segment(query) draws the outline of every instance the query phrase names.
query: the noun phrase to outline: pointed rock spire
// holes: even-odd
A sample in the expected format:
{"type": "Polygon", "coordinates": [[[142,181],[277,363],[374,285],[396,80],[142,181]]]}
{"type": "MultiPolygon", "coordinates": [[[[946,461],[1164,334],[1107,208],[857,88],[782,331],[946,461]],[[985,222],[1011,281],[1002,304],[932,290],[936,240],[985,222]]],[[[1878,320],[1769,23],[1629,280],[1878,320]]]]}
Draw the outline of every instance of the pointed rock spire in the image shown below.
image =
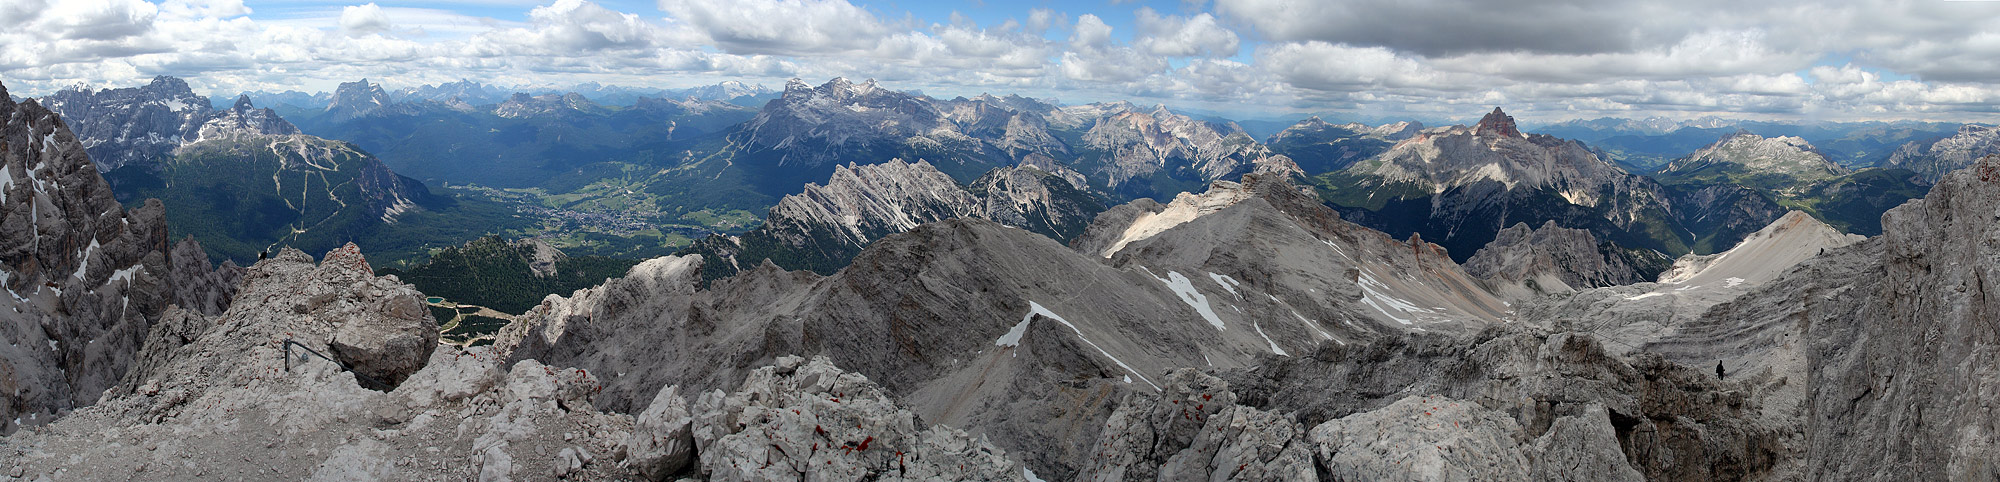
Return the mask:
{"type": "Polygon", "coordinates": [[[240,111],[252,109],[254,106],[247,94],[240,94],[238,99],[235,102],[232,108],[234,110],[240,111]]]}
{"type": "Polygon", "coordinates": [[[1492,112],[1484,116],[1474,129],[1475,135],[1495,135],[1515,137],[1523,137],[1517,128],[1513,118],[1505,113],[1497,106],[1492,112]]]}

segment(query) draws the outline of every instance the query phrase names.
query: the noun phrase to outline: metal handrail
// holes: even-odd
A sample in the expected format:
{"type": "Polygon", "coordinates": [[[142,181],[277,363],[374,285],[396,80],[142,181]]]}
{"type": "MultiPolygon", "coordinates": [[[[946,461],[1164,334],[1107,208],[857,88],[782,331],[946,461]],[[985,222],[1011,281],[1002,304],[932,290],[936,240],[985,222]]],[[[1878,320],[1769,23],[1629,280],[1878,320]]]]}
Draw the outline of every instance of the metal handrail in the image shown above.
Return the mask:
{"type": "MultiPolygon", "coordinates": [[[[290,338],[283,340],[285,371],[290,372],[292,354],[291,347],[296,346],[305,352],[334,363],[343,371],[352,373],[365,384],[374,387],[382,387],[386,389],[390,387],[389,385],[359,372],[355,370],[350,366],[338,360],[334,359],[290,338]]],[[[300,358],[305,359],[303,353],[300,358]]]]}

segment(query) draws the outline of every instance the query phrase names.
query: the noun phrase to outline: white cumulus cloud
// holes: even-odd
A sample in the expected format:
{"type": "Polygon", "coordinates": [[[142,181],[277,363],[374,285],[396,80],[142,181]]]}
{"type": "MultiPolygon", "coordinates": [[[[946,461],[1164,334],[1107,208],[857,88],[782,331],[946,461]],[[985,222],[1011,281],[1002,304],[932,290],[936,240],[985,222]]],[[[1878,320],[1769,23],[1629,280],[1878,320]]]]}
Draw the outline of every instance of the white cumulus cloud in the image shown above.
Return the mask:
{"type": "Polygon", "coordinates": [[[339,24],[343,30],[352,34],[366,34],[387,32],[392,26],[391,21],[383,9],[374,3],[368,3],[363,5],[343,7],[339,20],[339,24]]]}

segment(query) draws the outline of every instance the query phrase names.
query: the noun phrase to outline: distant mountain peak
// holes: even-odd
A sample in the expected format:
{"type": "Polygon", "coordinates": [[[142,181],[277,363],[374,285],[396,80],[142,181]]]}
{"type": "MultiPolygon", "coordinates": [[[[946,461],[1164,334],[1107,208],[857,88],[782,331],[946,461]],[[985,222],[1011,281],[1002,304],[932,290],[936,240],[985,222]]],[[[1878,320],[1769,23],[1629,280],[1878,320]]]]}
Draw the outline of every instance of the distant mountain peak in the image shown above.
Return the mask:
{"type": "Polygon", "coordinates": [[[342,121],[364,116],[377,111],[389,105],[393,102],[389,95],[380,84],[374,84],[364,78],[358,81],[342,83],[337,86],[331,102],[324,111],[333,121],[342,121]]]}
{"type": "Polygon", "coordinates": [[[247,94],[240,94],[239,97],[232,106],[232,110],[237,110],[239,111],[253,108],[254,106],[250,98],[247,94]]]}
{"type": "Polygon", "coordinates": [[[190,93],[193,91],[184,80],[171,76],[161,75],[153,78],[146,87],[149,89],[161,89],[173,92],[185,91],[190,93]]]}
{"type": "Polygon", "coordinates": [[[209,99],[195,94],[183,80],[160,75],[145,85],[120,88],[93,89],[81,86],[63,90],[41,99],[38,103],[64,116],[64,121],[82,139],[91,159],[103,173],[130,164],[151,166],[171,156],[171,150],[196,137],[201,126],[216,114],[209,99]]]}
{"type": "Polygon", "coordinates": [[[1806,180],[1815,180],[1848,174],[1848,170],[1834,163],[1803,138],[1790,136],[1768,138],[1746,131],[1739,131],[1723,137],[1716,142],[1668,165],[1664,172],[1689,172],[1720,163],[1736,164],[1756,172],[1787,175],[1806,180]]]}
{"type": "Polygon", "coordinates": [[[1488,134],[1511,137],[1524,137],[1517,127],[1513,118],[1502,111],[1501,107],[1496,107],[1493,111],[1484,116],[1474,128],[1475,135],[1484,135],[1488,134]]]}

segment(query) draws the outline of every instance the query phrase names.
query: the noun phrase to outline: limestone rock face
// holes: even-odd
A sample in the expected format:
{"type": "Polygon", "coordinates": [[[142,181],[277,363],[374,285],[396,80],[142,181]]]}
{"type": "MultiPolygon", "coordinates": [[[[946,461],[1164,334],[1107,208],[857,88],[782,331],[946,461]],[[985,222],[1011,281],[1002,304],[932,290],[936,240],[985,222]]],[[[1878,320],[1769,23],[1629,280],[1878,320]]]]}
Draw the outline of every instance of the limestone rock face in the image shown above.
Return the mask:
{"type": "Polygon", "coordinates": [[[184,80],[160,75],[145,86],[96,90],[79,87],[66,89],[43,99],[49,109],[61,114],[81,139],[101,172],[108,172],[130,165],[157,172],[170,162],[179,147],[228,132],[252,132],[267,135],[297,135],[300,131],[269,108],[257,109],[246,95],[227,108],[213,111],[209,100],[194,93],[184,80]]]}
{"type": "Polygon", "coordinates": [[[301,251],[287,249],[245,270],[240,294],[223,314],[209,318],[193,310],[173,310],[155,324],[145,346],[124,381],[95,405],[74,411],[44,430],[17,432],[1,465],[25,467],[24,472],[85,479],[140,478],[182,480],[237,476],[345,480],[472,479],[486,474],[494,480],[549,478],[560,465],[570,476],[597,479],[630,477],[631,472],[606,461],[631,428],[631,418],[598,413],[590,405],[599,385],[587,372],[526,362],[509,365],[486,349],[437,348],[431,337],[416,370],[391,392],[369,390],[338,365],[283,343],[288,339],[331,357],[330,341],[350,320],[421,320],[435,338],[435,323],[421,307],[397,304],[413,292],[404,284],[370,274],[364,260],[350,252],[336,251],[320,264],[301,251]],[[117,434],[115,443],[105,443],[104,434],[117,434]]]}
{"type": "Polygon", "coordinates": [[[839,370],[825,359],[780,358],[777,366],[756,370],[735,393],[709,392],[693,411],[675,390],[664,390],[639,418],[596,410],[600,381],[594,372],[524,360],[510,362],[487,347],[439,347],[392,391],[368,390],[338,364],[305,353],[286,339],[325,354],[347,320],[362,317],[397,319],[403,284],[367,273],[365,262],[352,252],[336,251],[318,264],[302,252],[288,249],[245,270],[242,295],[219,317],[176,308],[154,325],[143,353],[123,383],[96,405],[79,409],[47,426],[8,437],[0,465],[25,478],[190,480],[230,476],[284,478],[291,474],[314,480],[621,480],[679,474],[720,481],[760,476],[797,479],[801,473],[870,474],[885,480],[1024,480],[1026,469],[983,440],[944,426],[927,426],[866,378],[839,370]],[[817,457],[784,461],[791,472],[759,471],[774,447],[796,448],[800,458],[813,451],[787,443],[820,436],[817,457]],[[698,439],[705,465],[690,465],[698,439]]]}
{"type": "Polygon", "coordinates": [[[1479,135],[1485,135],[1509,137],[1525,137],[1518,129],[1512,117],[1504,113],[1501,108],[1497,107],[1485,116],[1474,126],[1474,134],[1479,135]]]}
{"type": "Polygon", "coordinates": [[[175,263],[167,244],[164,210],[158,201],[148,200],[129,210],[120,205],[86,153],[85,147],[57,114],[30,100],[16,104],[0,85],[0,292],[0,380],[0,434],[47,422],[63,411],[92,403],[126,373],[149,328],[175,300],[176,269],[186,269],[189,277],[206,268],[206,262],[175,263]]]}
{"type": "Polygon", "coordinates": [[[176,305],[209,316],[220,315],[227,307],[245,270],[229,260],[225,260],[219,265],[211,265],[206,251],[190,236],[175,244],[171,252],[173,299],[176,305]]]}
{"type": "Polygon", "coordinates": [[[1112,413],[1099,435],[1098,450],[1076,480],[1085,481],[1166,480],[1301,481],[1319,480],[1313,468],[1314,456],[1304,428],[1283,415],[1238,405],[1226,381],[1189,369],[1178,370],[1164,380],[1164,390],[1156,394],[1133,393],[1112,413]]]}
{"type": "Polygon", "coordinates": [[[1268,361],[1256,370],[1234,369],[1221,372],[1246,406],[1290,415],[1311,429],[1320,464],[1347,473],[1342,480],[1526,480],[1535,462],[1547,457],[1536,444],[1548,444],[1562,463],[1577,463],[1595,473],[1616,474],[1622,464],[1652,480],[1735,480],[1777,473],[1797,439],[1788,436],[1799,428],[1797,418],[1763,416],[1783,409],[1797,394],[1750,389],[1746,382],[1716,380],[1712,371],[1670,363],[1653,354],[1611,355],[1593,336],[1577,333],[1541,334],[1509,326],[1464,336],[1414,335],[1323,347],[1313,354],[1268,361]],[[1600,423],[1611,426],[1616,451],[1563,452],[1588,440],[1601,440],[1600,423]],[[1551,428],[1566,416],[1583,427],[1551,428]],[[1400,459],[1406,462],[1400,472],[1391,462],[1400,459]],[[1428,467],[1429,472],[1408,470],[1411,466],[1428,467]],[[1439,474],[1466,474],[1467,479],[1439,474]]]}
{"type": "Polygon", "coordinates": [[[349,120],[366,116],[389,107],[393,104],[393,100],[380,84],[370,83],[366,78],[355,82],[344,82],[338,85],[329,104],[321,115],[324,119],[335,122],[349,120]]]}
{"type": "Polygon", "coordinates": [[[558,265],[569,257],[546,241],[536,238],[528,238],[516,241],[514,245],[526,252],[530,270],[534,276],[542,278],[556,277],[559,273],[558,265]]]}
{"type": "Polygon", "coordinates": [[[96,90],[80,87],[67,88],[41,100],[44,105],[63,116],[79,138],[89,139],[83,144],[100,171],[109,172],[128,164],[156,168],[171,155],[175,148],[198,137],[200,128],[211,115],[212,107],[209,100],[194,93],[184,80],[160,75],[140,87],[96,90]]]}
{"type": "Polygon", "coordinates": [[[1435,396],[1410,396],[1380,409],[1329,421],[1313,428],[1310,436],[1318,456],[1337,480],[1428,481],[1480,480],[1528,480],[1529,457],[1524,454],[1516,437],[1522,430],[1513,419],[1470,402],[1435,396]]]}
{"type": "Polygon", "coordinates": [[[1573,288],[1578,289],[1645,282],[1640,265],[1646,261],[1614,245],[1601,244],[1589,230],[1564,228],[1549,220],[1539,228],[1530,228],[1526,223],[1518,223],[1497,233],[1495,240],[1474,254],[1465,264],[1468,274],[1483,278],[1513,282],[1552,277],[1563,282],[1561,287],[1546,287],[1545,291],[1558,292],[1573,288]]]}
{"type": "Polygon", "coordinates": [[[643,475],[652,480],[664,480],[683,471],[695,461],[695,447],[692,428],[693,420],[686,400],[679,394],[677,386],[670,386],[663,389],[637,418],[631,438],[627,445],[628,461],[643,475]]]}
{"type": "Polygon", "coordinates": [[[1814,420],[1806,435],[1812,446],[1809,473],[1813,478],[1973,480],[2000,477],[2000,431],[1989,402],[2000,395],[2000,353],[1993,348],[2000,343],[2000,300],[1992,296],[1992,280],[2000,279],[2000,247],[1991,243],[2000,233],[1994,214],[2000,211],[2000,156],[1987,156],[1968,167],[1945,176],[1922,201],[1913,201],[1884,214],[1879,279],[1852,279],[1860,307],[1852,321],[1838,324],[1814,323],[1807,335],[1813,346],[1809,355],[1814,420]]]}
{"type": "Polygon", "coordinates": [[[1149,111],[1121,101],[1117,103],[1064,107],[1062,115],[1085,127],[1079,148],[1106,153],[1103,160],[1079,168],[1092,180],[1101,180],[1108,189],[1133,195],[1164,196],[1174,193],[1152,191],[1139,181],[1158,174],[1173,174],[1173,169],[1188,169],[1200,183],[1236,179],[1245,174],[1259,171],[1264,165],[1275,162],[1297,168],[1288,157],[1272,152],[1233,123],[1204,121],[1170,111],[1163,106],[1156,106],[1149,111]]]}
{"type": "Polygon", "coordinates": [[[1562,416],[1554,421],[1548,431],[1534,441],[1531,454],[1535,455],[1530,476],[1531,480],[1556,480],[1636,482],[1646,480],[1639,472],[1624,462],[1624,455],[1618,451],[1619,441],[1607,411],[1601,405],[1591,404],[1575,415],[1562,416]]]}
{"type": "Polygon", "coordinates": [[[775,366],[755,370],[738,391],[726,395],[719,391],[703,394],[696,404],[694,438],[708,480],[725,481],[797,479],[801,473],[828,480],[1024,480],[1025,473],[1000,448],[949,427],[922,427],[912,412],[898,409],[882,390],[860,375],[841,371],[825,358],[781,357],[775,366]]]}

